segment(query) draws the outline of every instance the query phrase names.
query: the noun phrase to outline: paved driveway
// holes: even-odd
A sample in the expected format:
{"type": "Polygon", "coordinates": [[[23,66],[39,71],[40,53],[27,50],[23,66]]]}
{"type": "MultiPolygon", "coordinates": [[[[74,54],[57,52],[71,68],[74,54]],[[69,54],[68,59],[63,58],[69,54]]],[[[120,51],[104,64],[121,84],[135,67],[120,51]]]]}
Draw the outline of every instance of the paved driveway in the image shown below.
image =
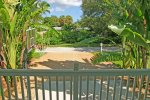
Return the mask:
{"type": "MultiPolygon", "coordinates": [[[[99,47],[80,47],[76,48],[72,47],[51,47],[41,50],[37,50],[37,52],[70,52],[74,51],[85,52],[92,52],[99,51],[102,49],[99,47]]],[[[102,50],[105,51],[118,51],[121,50],[117,47],[103,47],[102,50]]]]}

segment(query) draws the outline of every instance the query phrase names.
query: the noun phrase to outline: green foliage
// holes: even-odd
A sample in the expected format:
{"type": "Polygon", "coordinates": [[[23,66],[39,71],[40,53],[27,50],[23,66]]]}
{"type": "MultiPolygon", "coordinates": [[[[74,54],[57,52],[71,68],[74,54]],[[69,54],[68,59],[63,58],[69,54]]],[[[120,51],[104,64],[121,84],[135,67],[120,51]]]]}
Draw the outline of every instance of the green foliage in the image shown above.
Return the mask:
{"type": "MultiPolygon", "coordinates": [[[[76,43],[72,44],[71,42],[71,44],[67,43],[61,43],[63,44],[54,45],[50,45],[50,47],[98,47],[100,45],[96,43],[89,44],[85,43],[76,43]]],[[[107,44],[107,46],[108,46],[108,45],[107,44]]]]}
{"type": "Polygon", "coordinates": [[[80,23],[82,27],[86,27],[90,28],[90,30],[94,32],[94,33],[103,37],[106,36],[106,38],[110,35],[105,35],[108,34],[110,33],[110,31],[107,26],[112,20],[111,15],[112,17],[111,12],[113,10],[108,8],[110,7],[104,2],[106,0],[92,0],[86,1],[88,0],[83,0],[82,6],[83,16],[80,22],[80,23]]]}
{"type": "Polygon", "coordinates": [[[19,68],[20,66],[20,58],[22,47],[22,43],[20,41],[18,44],[16,56],[16,68],[19,68]]]}
{"type": "Polygon", "coordinates": [[[70,30],[64,31],[66,30],[62,31],[62,41],[65,43],[74,43],[79,42],[85,39],[90,37],[91,33],[90,35],[90,32],[83,30],[78,31],[76,30],[72,30],[68,31],[70,30]]]}
{"type": "Polygon", "coordinates": [[[62,29],[66,31],[69,31],[77,29],[76,28],[75,24],[64,24],[64,26],[62,26],[62,29]]]}
{"type": "MultiPolygon", "coordinates": [[[[83,0],[82,7],[83,15],[81,21],[79,21],[79,23],[81,26],[82,27],[88,27],[90,30],[92,34],[93,32],[94,37],[99,37],[106,38],[108,39],[100,39],[99,38],[100,42],[107,43],[105,44],[111,43],[110,40],[115,42],[116,43],[121,43],[121,38],[117,36],[108,28],[108,25],[113,22],[113,23],[117,23],[117,21],[114,21],[112,17],[113,15],[112,13],[113,11],[110,5],[108,4],[110,3],[109,0],[98,0],[100,1],[95,0],[91,0],[87,1],[88,0],[83,0]]],[[[91,38],[93,38],[92,36],[91,38]]]]}
{"type": "Polygon", "coordinates": [[[36,44],[41,45],[45,43],[42,41],[44,41],[42,37],[39,33],[36,33],[36,38],[35,36],[36,40],[35,38],[36,44]]]}
{"type": "Polygon", "coordinates": [[[99,43],[110,44],[116,44],[115,41],[112,40],[114,39],[102,37],[96,36],[97,37],[93,37],[85,39],[79,42],[79,43],[83,44],[82,43],[92,44],[93,43],[101,44],[99,43]]]}
{"type": "Polygon", "coordinates": [[[140,46],[142,46],[148,48],[149,46],[146,41],[141,34],[133,31],[129,28],[124,28],[126,27],[121,28],[123,27],[120,28],[116,26],[110,25],[112,26],[108,26],[111,30],[121,36],[126,38],[136,44],[140,46]]]}
{"type": "Polygon", "coordinates": [[[93,55],[95,56],[91,58],[92,62],[92,63],[96,64],[100,62],[107,62],[111,61],[112,62],[116,62],[116,64],[118,60],[119,61],[123,59],[122,56],[121,52],[105,52],[101,53],[97,53],[96,55],[93,55]]]}
{"type": "Polygon", "coordinates": [[[70,45],[70,43],[77,47],[80,46],[92,46],[93,43],[93,46],[99,46],[99,42],[100,43],[108,44],[111,43],[115,45],[117,43],[115,42],[120,43],[120,38],[118,36],[112,35],[112,36],[108,38],[96,36],[94,36],[94,34],[89,31],[85,30],[63,30],[57,33],[54,31],[49,30],[49,31],[44,34],[42,38],[42,35],[38,34],[36,34],[36,43],[40,45],[48,45],[46,46],[54,45],[58,45],[63,43],[64,44],[69,43],[70,45]]]}
{"type": "Polygon", "coordinates": [[[52,45],[59,44],[61,40],[60,35],[61,37],[61,33],[56,31],[57,30],[52,29],[48,29],[50,30],[45,33],[42,34],[44,35],[40,35],[38,32],[36,35],[36,44],[41,45],[48,45],[46,46],[52,45]]]}
{"type": "Polygon", "coordinates": [[[0,97],[2,95],[2,91],[0,86],[0,97]]]}
{"type": "Polygon", "coordinates": [[[4,30],[2,32],[2,37],[0,37],[1,38],[2,38],[4,54],[6,58],[7,63],[7,67],[14,69],[18,68],[18,66],[22,63],[18,64],[19,60],[18,59],[22,57],[23,58],[21,53],[22,53],[23,48],[20,47],[26,47],[25,38],[26,31],[30,25],[30,27],[34,26],[35,23],[38,24],[42,22],[41,19],[41,15],[49,9],[49,4],[43,1],[39,2],[36,2],[36,0],[31,0],[27,2],[28,1],[22,0],[1,0],[0,9],[0,24],[2,24],[2,27],[0,27],[0,30],[4,30]]]}
{"type": "Polygon", "coordinates": [[[45,17],[44,20],[44,24],[46,24],[53,27],[60,26],[59,19],[57,16],[52,16],[50,17],[45,17]]]}
{"type": "Polygon", "coordinates": [[[67,16],[62,15],[64,16],[56,17],[58,16],[45,17],[44,20],[44,24],[54,27],[59,27],[57,26],[63,27],[65,25],[69,25],[73,23],[73,18],[71,16],[67,15],[67,16]]]}
{"type": "Polygon", "coordinates": [[[28,53],[27,58],[29,62],[32,58],[39,58],[45,54],[43,53],[35,52],[35,49],[33,49],[28,53]]]}
{"type": "Polygon", "coordinates": [[[118,23],[112,23],[117,25],[113,26],[115,25],[109,26],[109,27],[112,31],[116,33],[121,37],[122,37],[122,43],[123,51],[122,49],[123,59],[123,67],[126,68],[147,68],[149,56],[148,54],[149,50],[149,45],[147,41],[149,41],[149,36],[150,26],[149,22],[150,17],[149,16],[150,2],[147,1],[149,0],[122,0],[118,1],[108,0],[107,1],[106,3],[111,7],[113,11],[112,14],[112,18],[118,23]],[[122,26],[124,27],[121,27],[122,26]]]}

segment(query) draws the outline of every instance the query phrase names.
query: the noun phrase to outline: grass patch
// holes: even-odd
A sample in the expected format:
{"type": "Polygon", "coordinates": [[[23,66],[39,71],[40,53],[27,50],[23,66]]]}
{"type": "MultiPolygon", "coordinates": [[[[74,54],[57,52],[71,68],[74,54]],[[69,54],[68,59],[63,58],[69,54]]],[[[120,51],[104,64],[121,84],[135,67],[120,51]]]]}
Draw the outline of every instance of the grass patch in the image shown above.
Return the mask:
{"type": "Polygon", "coordinates": [[[30,50],[32,51],[28,53],[28,61],[29,61],[33,58],[37,58],[35,59],[39,58],[45,54],[46,53],[39,52],[35,52],[35,49],[32,49],[34,50],[30,50]]]}
{"type": "Polygon", "coordinates": [[[32,58],[39,58],[45,54],[43,53],[39,53],[35,52],[32,56],[32,58]]]}
{"type": "Polygon", "coordinates": [[[98,47],[99,45],[95,43],[91,44],[84,44],[77,43],[73,44],[62,44],[54,45],[50,45],[50,47],[98,47]]]}
{"type": "MultiPolygon", "coordinates": [[[[85,43],[76,43],[72,44],[63,44],[53,45],[48,46],[50,47],[100,47],[100,44],[96,43],[87,44],[85,43]]],[[[115,46],[117,45],[111,44],[103,44],[104,47],[110,47],[115,46]]]]}
{"type": "Polygon", "coordinates": [[[48,47],[73,47],[73,44],[58,44],[56,45],[51,45],[48,47]]]}

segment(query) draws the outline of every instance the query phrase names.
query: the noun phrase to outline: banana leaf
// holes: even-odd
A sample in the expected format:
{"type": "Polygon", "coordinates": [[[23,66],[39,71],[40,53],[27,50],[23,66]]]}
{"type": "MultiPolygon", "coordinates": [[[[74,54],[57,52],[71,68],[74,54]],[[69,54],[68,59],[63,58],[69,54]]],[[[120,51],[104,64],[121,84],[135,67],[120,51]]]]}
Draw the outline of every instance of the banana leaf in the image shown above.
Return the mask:
{"type": "Polygon", "coordinates": [[[147,45],[146,39],[143,38],[142,35],[136,32],[135,32],[128,28],[125,28],[121,34],[119,35],[124,36],[129,40],[135,44],[140,45],[138,46],[142,46],[146,48],[149,48],[148,43],[147,45]]]}
{"type": "Polygon", "coordinates": [[[119,26],[111,25],[107,27],[110,29],[115,33],[119,35],[122,33],[125,28],[125,26],[119,26]]]}
{"type": "Polygon", "coordinates": [[[138,46],[142,46],[146,48],[149,48],[149,44],[148,46],[147,41],[145,38],[143,38],[141,34],[133,31],[129,28],[115,26],[113,25],[107,27],[117,34],[121,36],[126,37],[126,39],[127,39],[134,43],[135,44],[140,45],[138,46]]]}

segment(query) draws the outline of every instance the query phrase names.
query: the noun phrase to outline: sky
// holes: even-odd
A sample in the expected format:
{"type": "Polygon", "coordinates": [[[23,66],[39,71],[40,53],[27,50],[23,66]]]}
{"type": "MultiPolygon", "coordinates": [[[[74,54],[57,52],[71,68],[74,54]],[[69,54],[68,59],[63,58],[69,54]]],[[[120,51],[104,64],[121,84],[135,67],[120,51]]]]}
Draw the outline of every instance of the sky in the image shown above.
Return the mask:
{"type": "Polygon", "coordinates": [[[80,19],[81,19],[82,13],[81,7],[80,7],[82,3],[82,0],[44,0],[47,1],[49,3],[50,3],[51,6],[50,11],[52,13],[48,14],[49,13],[45,14],[45,16],[49,16],[54,15],[58,16],[58,17],[62,15],[69,15],[73,17],[73,21],[75,22],[80,19]]]}

